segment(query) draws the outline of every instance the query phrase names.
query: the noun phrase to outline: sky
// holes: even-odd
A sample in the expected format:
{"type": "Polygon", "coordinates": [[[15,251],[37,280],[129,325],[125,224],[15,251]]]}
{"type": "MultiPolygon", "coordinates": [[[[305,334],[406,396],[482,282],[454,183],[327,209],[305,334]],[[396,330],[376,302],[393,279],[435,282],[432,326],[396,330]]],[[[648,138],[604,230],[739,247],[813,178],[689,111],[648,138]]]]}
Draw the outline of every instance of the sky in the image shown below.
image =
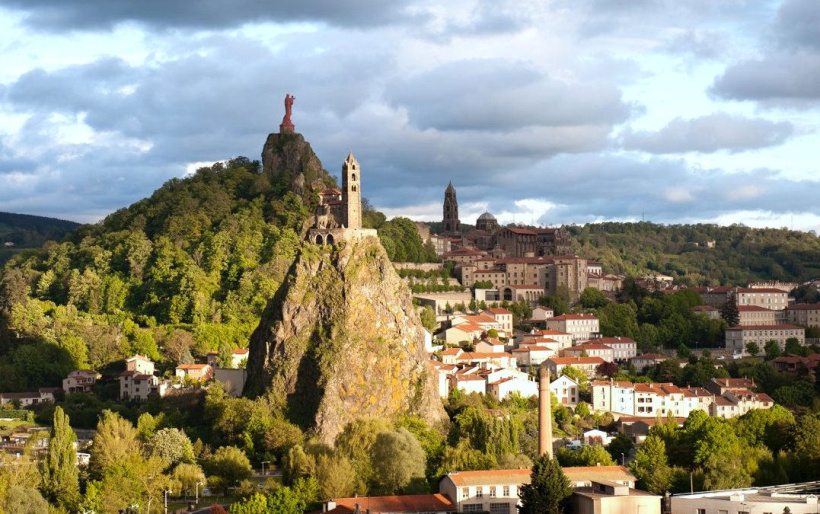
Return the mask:
{"type": "Polygon", "coordinates": [[[0,0],[0,210],[93,222],[148,195],[171,178],[185,176],[201,166],[239,156],[259,159],[267,133],[278,132],[286,92],[295,95],[292,120],[330,172],[337,176],[349,149],[361,164],[363,194],[386,215],[441,221],[444,190],[450,180],[456,186],[462,223],[472,223],[486,209],[503,222],[552,226],[609,220],[733,224],[820,231],[820,3],[816,0],[464,0],[457,2],[402,0],[199,1],[179,0],[0,0]]]}

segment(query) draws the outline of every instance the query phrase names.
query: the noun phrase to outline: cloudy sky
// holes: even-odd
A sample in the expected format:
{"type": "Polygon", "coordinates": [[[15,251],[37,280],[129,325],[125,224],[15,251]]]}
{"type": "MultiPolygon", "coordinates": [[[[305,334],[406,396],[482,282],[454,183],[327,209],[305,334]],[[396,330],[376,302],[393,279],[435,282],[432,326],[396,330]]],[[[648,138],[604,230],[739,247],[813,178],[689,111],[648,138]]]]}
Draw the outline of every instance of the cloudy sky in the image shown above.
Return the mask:
{"type": "Polygon", "coordinates": [[[710,222],[820,230],[820,3],[816,0],[468,0],[456,2],[400,0],[201,1],[179,0],[0,0],[0,210],[92,222],[145,196],[172,177],[180,177],[201,165],[241,155],[258,160],[267,133],[278,131],[285,93],[295,94],[293,121],[331,172],[337,173],[349,148],[362,164],[365,195],[386,214],[440,221],[443,193],[449,179],[457,187],[462,221],[472,223],[486,208],[503,221],[548,225],[640,219],[666,223],[710,222]]]}

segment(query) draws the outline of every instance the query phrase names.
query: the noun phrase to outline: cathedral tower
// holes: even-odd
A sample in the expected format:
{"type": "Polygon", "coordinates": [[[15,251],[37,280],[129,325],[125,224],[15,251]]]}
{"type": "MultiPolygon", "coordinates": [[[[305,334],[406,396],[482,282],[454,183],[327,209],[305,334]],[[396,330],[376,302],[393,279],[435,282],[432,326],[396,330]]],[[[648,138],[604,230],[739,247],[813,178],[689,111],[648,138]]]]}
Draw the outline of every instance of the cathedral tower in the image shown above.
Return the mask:
{"type": "Polygon", "coordinates": [[[445,192],[443,208],[443,234],[461,234],[461,229],[458,213],[458,205],[456,195],[456,191],[451,182],[450,182],[445,192]]]}
{"type": "Polygon", "coordinates": [[[361,216],[361,204],[360,171],[359,164],[350,150],[348,157],[344,162],[342,168],[342,204],[345,208],[344,219],[345,227],[352,229],[362,229],[361,216]]]}

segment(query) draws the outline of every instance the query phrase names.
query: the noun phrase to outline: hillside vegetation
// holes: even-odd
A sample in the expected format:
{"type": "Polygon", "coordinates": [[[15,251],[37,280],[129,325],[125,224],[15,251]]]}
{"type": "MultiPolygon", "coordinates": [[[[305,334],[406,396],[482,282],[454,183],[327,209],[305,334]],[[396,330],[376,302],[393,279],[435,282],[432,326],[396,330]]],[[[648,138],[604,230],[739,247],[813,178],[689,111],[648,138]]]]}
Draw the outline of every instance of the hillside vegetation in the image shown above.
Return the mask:
{"type": "Polygon", "coordinates": [[[690,285],[742,284],[747,282],[776,280],[801,282],[820,275],[820,239],[816,234],[782,229],[756,229],[740,225],[722,226],[706,224],[684,225],[663,225],[646,222],[630,223],[607,222],[569,227],[577,254],[602,262],[605,271],[635,276],[655,272],[669,275],[681,282],[690,285]],[[714,241],[714,248],[707,247],[710,241],[714,241]]]}
{"type": "Polygon", "coordinates": [[[74,222],[38,216],[0,212],[0,267],[14,255],[26,248],[36,248],[42,246],[47,240],[61,240],[68,233],[80,226],[79,224],[74,222]],[[4,246],[10,242],[13,246],[4,246]]]}
{"type": "MultiPolygon", "coordinates": [[[[312,190],[297,195],[287,173],[262,171],[260,162],[241,157],[200,169],[189,178],[170,180],[149,197],[109,215],[98,224],[82,226],[61,241],[23,252],[12,259],[0,275],[0,392],[60,384],[60,379],[72,369],[89,366],[100,369],[135,352],[169,363],[216,350],[226,359],[233,348],[246,346],[267,302],[278,289],[300,246],[300,231],[319,200],[312,190]]],[[[432,251],[423,245],[411,221],[401,218],[386,222],[383,215],[369,208],[365,217],[383,234],[389,258],[397,260],[430,260],[432,251]]],[[[330,188],[336,182],[324,171],[320,179],[330,188]]]]}

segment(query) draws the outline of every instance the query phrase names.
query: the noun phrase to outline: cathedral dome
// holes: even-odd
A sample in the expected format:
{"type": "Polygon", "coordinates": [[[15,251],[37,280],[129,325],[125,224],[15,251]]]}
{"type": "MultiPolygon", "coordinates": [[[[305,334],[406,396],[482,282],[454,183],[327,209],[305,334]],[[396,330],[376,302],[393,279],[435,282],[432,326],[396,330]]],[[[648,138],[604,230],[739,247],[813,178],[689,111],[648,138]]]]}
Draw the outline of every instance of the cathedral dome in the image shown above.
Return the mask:
{"type": "Polygon", "coordinates": [[[478,219],[480,221],[488,221],[492,220],[493,221],[497,221],[495,217],[495,216],[488,212],[485,212],[479,216],[478,219]]]}

